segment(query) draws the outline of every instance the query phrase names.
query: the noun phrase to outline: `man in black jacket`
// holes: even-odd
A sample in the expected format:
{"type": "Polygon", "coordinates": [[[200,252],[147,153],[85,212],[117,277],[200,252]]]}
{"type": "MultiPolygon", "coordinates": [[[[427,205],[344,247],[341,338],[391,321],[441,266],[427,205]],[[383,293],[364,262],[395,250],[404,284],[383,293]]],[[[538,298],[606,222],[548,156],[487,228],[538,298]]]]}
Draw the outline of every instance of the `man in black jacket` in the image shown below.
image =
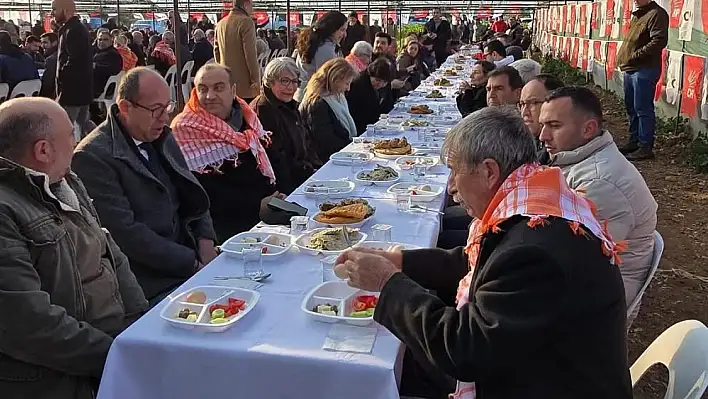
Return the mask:
{"type": "Polygon", "coordinates": [[[70,118],[81,130],[81,137],[86,135],[93,125],[89,120],[89,107],[93,100],[93,53],[90,33],[75,13],[76,7],[73,0],[55,0],[52,4],[52,12],[55,20],[61,27],[59,31],[59,46],[56,73],[56,81],[57,101],[67,112],[70,118]]]}
{"type": "Polygon", "coordinates": [[[348,23],[346,35],[344,39],[341,44],[342,55],[347,56],[350,52],[353,46],[356,42],[365,40],[366,36],[366,29],[361,23],[358,18],[358,15],[356,11],[352,11],[349,15],[348,19],[348,23]]]}
{"type": "Polygon", "coordinates": [[[373,318],[406,344],[401,389],[403,395],[443,398],[455,387],[454,379],[467,389],[474,388],[478,399],[632,398],[627,361],[624,288],[616,260],[617,248],[594,216],[582,216],[575,208],[591,214],[590,205],[568,188],[560,170],[538,167],[533,141],[516,110],[510,107],[488,107],[470,115],[448,133],[443,149],[451,171],[448,190],[477,221],[472,224],[469,249],[458,248],[450,251],[435,249],[395,252],[353,249],[339,257],[334,273],[343,278],[348,277],[352,286],[380,293],[373,318]],[[561,205],[566,200],[571,208],[561,205]]]}
{"type": "Polygon", "coordinates": [[[437,64],[440,65],[447,59],[448,53],[447,49],[448,41],[452,38],[452,33],[450,24],[447,20],[443,20],[441,10],[437,8],[433,10],[433,16],[425,25],[425,31],[434,41],[434,50],[436,57],[437,64]]]}
{"type": "Polygon", "coordinates": [[[45,60],[45,71],[41,78],[42,84],[40,92],[40,96],[52,99],[56,99],[56,77],[57,61],[58,37],[56,33],[52,32],[46,32],[40,36],[41,44],[44,50],[45,60]]]}
{"type": "Polygon", "coordinates": [[[379,58],[373,62],[352,82],[350,90],[346,93],[349,111],[356,125],[358,136],[366,131],[367,125],[377,122],[382,113],[381,103],[382,99],[379,96],[379,91],[389,84],[394,77],[390,63],[386,58],[379,58]]]}

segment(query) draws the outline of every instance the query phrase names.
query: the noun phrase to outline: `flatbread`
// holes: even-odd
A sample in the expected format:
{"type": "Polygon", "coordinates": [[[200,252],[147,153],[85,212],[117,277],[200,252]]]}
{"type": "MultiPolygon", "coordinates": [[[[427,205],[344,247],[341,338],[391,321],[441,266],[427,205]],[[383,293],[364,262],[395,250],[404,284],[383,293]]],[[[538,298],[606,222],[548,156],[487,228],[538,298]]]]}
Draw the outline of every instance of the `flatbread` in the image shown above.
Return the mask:
{"type": "Polygon", "coordinates": [[[389,148],[375,149],[375,152],[377,152],[384,155],[407,155],[411,153],[412,152],[412,148],[410,144],[407,144],[406,146],[395,148],[389,148]]]}
{"type": "Polygon", "coordinates": [[[365,219],[370,209],[367,205],[361,203],[339,206],[320,213],[314,217],[315,220],[322,223],[341,224],[348,224],[361,222],[365,219]]]}

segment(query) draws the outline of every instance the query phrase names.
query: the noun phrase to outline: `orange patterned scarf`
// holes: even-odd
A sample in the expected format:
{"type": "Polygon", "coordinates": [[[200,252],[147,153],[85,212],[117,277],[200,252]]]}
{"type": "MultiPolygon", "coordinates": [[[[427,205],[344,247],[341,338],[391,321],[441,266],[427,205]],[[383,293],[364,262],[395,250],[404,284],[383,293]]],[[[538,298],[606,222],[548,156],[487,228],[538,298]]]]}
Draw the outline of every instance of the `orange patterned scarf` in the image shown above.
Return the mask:
{"type": "Polygon", "coordinates": [[[361,72],[365,70],[367,68],[367,64],[357,57],[352,53],[348,54],[345,58],[349,63],[357,72],[361,72]]]}
{"type": "Polygon", "coordinates": [[[137,63],[137,57],[128,47],[120,45],[115,46],[121,56],[123,62],[123,66],[122,70],[127,71],[135,67],[137,63]]]}
{"type": "Polygon", "coordinates": [[[191,90],[191,96],[182,113],[173,120],[171,127],[174,135],[184,155],[190,170],[200,172],[204,172],[207,167],[219,167],[224,161],[231,160],[237,161],[239,152],[251,151],[256,160],[259,171],[274,184],[275,176],[271,164],[261,140],[270,146],[270,137],[271,133],[264,130],[256,114],[250,106],[240,98],[236,98],[242,110],[246,125],[243,132],[236,131],[225,121],[201,107],[197,96],[196,87],[191,90]]]}
{"type": "MultiPolygon", "coordinates": [[[[587,234],[586,229],[593,235],[601,240],[602,251],[617,265],[622,262],[617,254],[624,249],[624,245],[614,243],[605,224],[601,225],[596,218],[596,207],[591,201],[579,195],[569,187],[560,169],[556,167],[546,167],[535,164],[526,164],[515,170],[502,184],[491,201],[481,219],[475,219],[471,225],[465,252],[468,257],[469,272],[459,283],[456,300],[458,311],[469,303],[470,288],[483,237],[490,232],[498,232],[500,223],[514,216],[520,215],[529,217],[528,226],[533,228],[549,223],[546,218],[550,216],[565,219],[570,229],[577,234],[587,234]]],[[[476,395],[476,384],[458,381],[456,392],[449,397],[456,399],[474,399],[476,395]]]]}

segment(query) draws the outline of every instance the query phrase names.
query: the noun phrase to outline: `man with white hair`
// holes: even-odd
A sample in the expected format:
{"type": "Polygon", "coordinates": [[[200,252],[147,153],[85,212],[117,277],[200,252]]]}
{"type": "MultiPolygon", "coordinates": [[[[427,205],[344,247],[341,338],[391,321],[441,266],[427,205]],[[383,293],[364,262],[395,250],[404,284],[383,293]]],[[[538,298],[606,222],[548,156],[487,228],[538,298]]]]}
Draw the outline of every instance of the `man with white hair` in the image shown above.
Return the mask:
{"type": "Polygon", "coordinates": [[[51,99],[30,97],[10,100],[0,105],[0,266],[0,310],[4,316],[0,336],[0,394],[4,398],[61,399],[91,399],[95,397],[96,385],[101,376],[106,358],[114,337],[146,311],[148,304],[124,255],[108,233],[100,224],[91,199],[79,178],[70,169],[74,140],[72,123],[63,109],[51,99]]]}
{"type": "Polygon", "coordinates": [[[361,72],[365,70],[371,61],[373,54],[373,48],[371,44],[365,41],[357,41],[353,46],[350,52],[345,58],[352,66],[357,72],[361,72]]]}
{"type": "Polygon", "coordinates": [[[213,58],[213,47],[211,43],[207,40],[205,32],[198,28],[193,31],[194,45],[192,52],[192,56],[194,61],[194,65],[192,75],[194,76],[199,69],[211,59],[213,58]]]}
{"type": "Polygon", "coordinates": [[[210,29],[205,32],[207,40],[213,45],[214,45],[215,39],[215,31],[214,29],[210,29]]]}
{"type": "Polygon", "coordinates": [[[536,76],[540,74],[542,69],[541,65],[537,62],[531,59],[521,59],[514,62],[509,65],[517,70],[522,79],[523,84],[527,83],[536,76]]]}
{"type": "MultiPolygon", "coordinates": [[[[182,68],[184,68],[184,66],[188,61],[192,60],[192,55],[188,47],[186,42],[180,42],[180,51],[178,59],[182,68]]],[[[175,34],[171,31],[165,31],[163,35],[163,39],[169,46],[177,58],[178,53],[176,49],[176,45],[175,34]]]]}
{"type": "Polygon", "coordinates": [[[488,107],[469,115],[447,133],[441,153],[451,171],[447,189],[475,220],[471,226],[467,245],[453,250],[429,249],[390,252],[371,249],[352,249],[336,259],[335,274],[357,288],[380,293],[373,318],[405,344],[400,391],[405,396],[442,398],[453,390],[457,379],[457,397],[468,398],[475,390],[478,398],[632,398],[627,358],[625,301],[620,269],[616,264],[619,248],[594,215],[593,205],[568,187],[560,169],[538,166],[533,142],[516,109],[509,107],[488,107]]]}

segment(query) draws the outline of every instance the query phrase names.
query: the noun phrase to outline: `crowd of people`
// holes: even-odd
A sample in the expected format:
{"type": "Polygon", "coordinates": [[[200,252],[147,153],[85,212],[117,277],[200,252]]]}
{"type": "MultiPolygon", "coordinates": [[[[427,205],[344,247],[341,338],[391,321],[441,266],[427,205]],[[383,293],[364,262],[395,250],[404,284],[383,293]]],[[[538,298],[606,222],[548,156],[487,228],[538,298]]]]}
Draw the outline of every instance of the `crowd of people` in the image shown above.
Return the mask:
{"type": "MultiPolygon", "coordinates": [[[[626,309],[638,294],[651,265],[657,204],[639,172],[624,156],[603,124],[603,111],[597,96],[588,88],[567,86],[524,55],[531,37],[513,18],[474,28],[466,21],[454,29],[436,8],[422,33],[404,37],[400,52],[391,34],[363,26],[355,13],[328,12],[299,32],[292,55],[273,58],[262,71],[257,61],[262,41],[273,52],[284,44],[279,32],[259,31],[253,21],[250,0],[235,0],[230,14],[213,25],[206,19],[188,29],[177,14],[170,13],[170,29],[161,35],[144,31],[130,32],[112,22],[92,33],[77,17],[74,0],[54,0],[52,13],[59,29],[26,38],[22,49],[8,32],[0,31],[0,77],[9,84],[33,78],[43,69],[42,98],[11,99],[0,106],[0,309],[7,316],[0,333],[0,391],[12,397],[92,399],[114,337],[219,255],[218,244],[262,221],[289,224],[266,205],[274,198],[284,199],[326,162],[425,80],[459,47],[455,36],[479,46],[481,57],[458,90],[457,106],[465,118],[446,136],[442,156],[451,171],[438,249],[383,253],[375,250],[353,250],[341,255],[337,267],[357,287],[382,292],[373,317],[406,344],[401,393],[436,398],[454,391],[456,381],[474,382],[479,398],[550,397],[630,397],[625,332],[633,317],[626,309]],[[179,110],[163,74],[173,64],[194,59],[194,86],[179,110]],[[101,115],[93,112],[93,101],[108,77],[125,72],[116,88],[116,102],[101,115]],[[75,138],[74,124],[83,131],[75,138]]],[[[640,11],[656,3],[638,0],[640,11]]]]}

